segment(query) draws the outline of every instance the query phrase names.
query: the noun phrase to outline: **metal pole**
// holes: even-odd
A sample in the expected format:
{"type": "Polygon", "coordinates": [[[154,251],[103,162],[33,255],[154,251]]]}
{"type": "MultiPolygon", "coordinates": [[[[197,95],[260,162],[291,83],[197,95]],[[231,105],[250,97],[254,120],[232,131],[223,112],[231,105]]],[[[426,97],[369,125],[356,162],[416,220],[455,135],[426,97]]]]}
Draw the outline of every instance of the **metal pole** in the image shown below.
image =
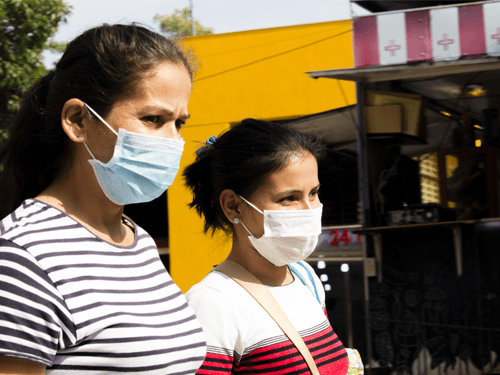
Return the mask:
{"type": "MultiPolygon", "coordinates": [[[[357,116],[357,141],[358,163],[358,186],[361,214],[361,223],[363,229],[370,226],[369,207],[370,209],[369,194],[368,169],[367,144],[365,126],[365,117],[364,113],[365,103],[365,87],[363,83],[356,83],[356,98],[357,102],[356,106],[357,116]]],[[[367,353],[368,359],[364,360],[367,375],[373,375],[372,364],[372,349],[370,319],[369,296],[369,282],[365,267],[367,256],[367,236],[363,236],[362,246],[363,250],[364,266],[363,265],[365,304],[364,302],[365,318],[365,333],[367,353]]]]}
{"type": "Polygon", "coordinates": [[[358,185],[361,210],[361,220],[362,228],[364,229],[370,226],[370,208],[369,185],[368,162],[367,141],[365,127],[365,115],[364,111],[365,107],[365,88],[363,83],[357,82],[356,85],[356,98],[357,102],[356,106],[357,116],[357,141],[358,163],[358,185]]]}
{"type": "Polygon", "coordinates": [[[344,275],[344,288],[346,304],[346,315],[347,337],[347,345],[350,349],[354,347],[353,338],[353,333],[352,310],[352,303],[350,291],[350,277],[349,272],[350,274],[349,268],[347,271],[343,271],[344,275]]]}
{"type": "Polygon", "coordinates": [[[191,30],[192,36],[195,36],[195,26],[193,12],[193,5],[192,0],[190,0],[190,7],[191,25],[191,30]]]}

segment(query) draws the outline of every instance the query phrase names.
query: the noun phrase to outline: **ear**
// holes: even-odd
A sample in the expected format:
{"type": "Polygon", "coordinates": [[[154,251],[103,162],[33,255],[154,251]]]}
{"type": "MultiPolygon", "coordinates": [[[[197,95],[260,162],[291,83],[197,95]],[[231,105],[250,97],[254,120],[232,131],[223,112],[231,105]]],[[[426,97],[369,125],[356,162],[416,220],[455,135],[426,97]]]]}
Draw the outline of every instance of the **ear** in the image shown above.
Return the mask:
{"type": "Polygon", "coordinates": [[[90,121],[86,115],[85,104],[80,99],[72,98],[64,104],[61,114],[61,123],[64,131],[72,141],[80,143],[87,140],[87,134],[89,130],[90,121]]]}
{"type": "Polygon", "coordinates": [[[234,223],[235,218],[241,219],[241,213],[239,209],[239,205],[241,204],[242,200],[235,192],[229,189],[225,189],[220,195],[219,202],[224,213],[228,220],[232,223],[234,223]]]}

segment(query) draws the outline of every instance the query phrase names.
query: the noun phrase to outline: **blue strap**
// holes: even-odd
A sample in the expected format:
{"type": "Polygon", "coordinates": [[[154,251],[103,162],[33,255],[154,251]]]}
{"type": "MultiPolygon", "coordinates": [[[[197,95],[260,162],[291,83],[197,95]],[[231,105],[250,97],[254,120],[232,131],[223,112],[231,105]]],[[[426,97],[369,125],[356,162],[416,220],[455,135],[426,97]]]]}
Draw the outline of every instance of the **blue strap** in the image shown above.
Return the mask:
{"type": "Polygon", "coordinates": [[[315,295],[316,299],[321,306],[321,302],[319,296],[313,276],[308,268],[304,265],[302,261],[297,263],[296,264],[302,267],[306,272],[308,276],[311,286],[312,284],[312,289],[311,287],[304,277],[293,265],[289,264],[288,265],[289,268],[293,275],[299,279],[302,283],[310,289],[312,294],[315,295]]]}

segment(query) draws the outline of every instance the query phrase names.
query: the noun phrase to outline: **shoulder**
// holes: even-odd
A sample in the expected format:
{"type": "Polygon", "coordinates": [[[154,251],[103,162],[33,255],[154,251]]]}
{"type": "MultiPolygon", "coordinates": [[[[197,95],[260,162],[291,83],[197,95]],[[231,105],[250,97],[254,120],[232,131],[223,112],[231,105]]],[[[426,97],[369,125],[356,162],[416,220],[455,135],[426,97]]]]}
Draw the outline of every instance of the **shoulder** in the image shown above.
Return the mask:
{"type": "MultiPolygon", "coordinates": [[[[31,199],[26,200],[13,212],[0,221],[0,257],[2,261],[3,268],[1,273],[4,277],[8,275],[12,277],[16,275],[28,283],[28,279],[31,279],[34,284],[42,279],[47,283],[52,284],[46,273],[41,266],[36,256],[30,251],[25,239],[36,237],[40,239],[43,235],[52,225],[51,220],[61,212],[42,202],[31,199]]],[[[43,281],[40,285],[44,285],[43,281]]]]}
{"type": "Polygon", "coordinates": [[[17,209],[6,216],[0,221],[0,237],[4,236],[17,227],[22,226],[30,222],[30,218],[32,218],[31,221],[36,220],[37,214],[41,214],[49,208],[47,205],[41,204],[37,201],[32,199],[28,199],[23,202],[17,209]]]}
{"type": "Polygon", "coordinates": [[[0,257],[2,265],[0,269],[0,283],[3,285],[1,289],[11,291],[16,290],[17,292],[12,294],[12,298],[16,299],[21,298],[26,296],[28,292],[36,294],[36,299],[41,299],[45,298],[47,301],[52,300],[51,304],[62,305],[66,305],[63,298],[44,268],[40,264],[39,260],[30,252],[23,247],[7,239],[0,237],[0,257]]]}
{"type": "Polygon", "coordinates": [[[0,237],[0,257],[2,260],[2,265],[4,269],[11,267],[15,267],[17,268],[21,267],[32,272],[41,276],[46,276],[45,272],[41,271],[41,267],[40,267],[36,258],[23,247],[7,239],[0,237]]]}
{"type": "Polygon", "coordinates": [[[202,325],[207,326],[211,326],[215,324],[214,330],[227,329],[235,329],[240,328],[245,321],[247,315],[257,302],[236,282],[226,275],[216,271],[211,271],[201,282],[195,285],[186,293],[186,297],[189,304],[195,311],[198,318],[202,321],[202,325]],[[223,324],[225,328],[221,328],[223,324]]]}
{"type": "Polygon", "coordinates": [[[244,293],[234,291],[234,284],[239,287],[235,282],[219,272],[212,271],[199,283],[193,286],[186,294],[187,302],[193,309],[202,326],[206,336],[207,344],[210,346],[233,349],[237,349],[241,353],[241,327],[239,314],[236,310],[239,305],[244,306],[239,302],[244,293]]]}
{"type": "Polygon", "coordinates": [[[27,248],[30,247],[25,245],[47,238],[71,238],[70,233],[80,226],[77,222],[72,219],[65,213],[43,202],[33,199],[27,199],[14,211],[3,219],[0,223],[0,237],[9,240],[27,248]]]}
{"type": "Polygon", "coordinates": [[[0,257],[2,260],[3,270],[2,274],[4,275],[17,270],[22,270],[31,274],[41,276],[45,276],[45,274],[41,269],[35,257],[23,245],[18,243],[16,239],[26,233],[29,233],[35,230],[36,225],[31,225],[31,222],[40,214],[44,215],[40,211],[41,207],[37,207],[36,201],[32,200],[26,200],[15,211],[8,215],[0,221],[0,257]]]}
{"type": "Polygon", "coordinates": [[[186,293],[186,297],[189,303],[194,305],[203,304],[204,306],[208,303],[216,301],[220,303],[228,304],[231,300],[230,296],[234,295],[234,291],[241,287],[230,278],[222,273],[215,271],[211,271],[204,279],[194,286],[186,293]]]}

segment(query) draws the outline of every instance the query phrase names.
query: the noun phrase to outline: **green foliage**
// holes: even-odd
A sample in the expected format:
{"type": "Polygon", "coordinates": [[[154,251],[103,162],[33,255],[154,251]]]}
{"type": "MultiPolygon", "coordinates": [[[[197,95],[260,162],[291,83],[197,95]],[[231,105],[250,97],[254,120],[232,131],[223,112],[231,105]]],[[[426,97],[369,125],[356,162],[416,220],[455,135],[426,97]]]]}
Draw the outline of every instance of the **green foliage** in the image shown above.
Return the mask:
{"type": "Polygon", "coordinates": [[[40,77],[45,74],[46,70],[42,62],[42,50],[48,47],[47,42],[57,29],[60,22],[65,20],[70,11],[71,7],[60,0],[0,0],[0,115],[7,112],[14,113],[19,103],[19,99],[30,85],[40,77]]]}
{"type": "MultiPolygon", "coordinates": [[[[182,37],[192,35],[192,30],[191,13],[189,7],[186,7],[181,10],[177,9],[173,14],[160,15],[160,14],[155,15],[154,19],[160,22],[161,31],[165,33],[170,37],[182,37]]],[[[194,22],[195,26],[195,35],[213,34],[213,29],[211,28],[203,27],[195,18],[194,22]]]]}
{"type": "Polygon", "coordinates": [[[46,43],[55,32],[60,22],[65,21],[72,8],[61,0],[0,0],[0,145],[8,138],[10,121],[15,113],[26,90],[38,79],[46,73],[41,53],[43,49],[61,49],[60,43],[52,42],[46,43]]]}
{"type": "Polygon", "coordinates": [[[46,48],[47,49],[56,52],[64,53],[66,49],[67,45],[67,43],[62,43],[54,41],[52,37],[51,40],[47,43],[46,48]]]}

